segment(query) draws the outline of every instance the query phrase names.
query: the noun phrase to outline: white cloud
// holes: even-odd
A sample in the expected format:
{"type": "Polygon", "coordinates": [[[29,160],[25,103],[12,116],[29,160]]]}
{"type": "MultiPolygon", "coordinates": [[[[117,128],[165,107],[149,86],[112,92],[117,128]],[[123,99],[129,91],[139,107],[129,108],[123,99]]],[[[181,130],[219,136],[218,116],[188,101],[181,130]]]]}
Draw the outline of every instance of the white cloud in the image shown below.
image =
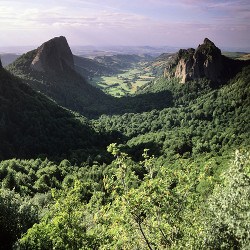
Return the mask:
{"type": "Polygon", "coordinates": [[[211,36],[222,41],[226,36],[228,42],[232,42],[227,38],[231,35],[235,41],[244,39],[244,43],[249,43],[250,35],[250,5],[249,1],[242,1],[232,1],[178,0],[135,0],[131,1],[125,0],[67,0],[55,1],[51,0],[35,1],[30,0],[18,1],[9,0],[5,1],[0,1],[0,21],[1,43],[8,43],[11,37],[14,42],[19,41],[27,44],[44,42],[48,38],[59,35],[65,35],[73,44],[92,44],[96,43],[123,44],[177,44],[182,45],[187,44],[191,45],[192,41],[200,41],[206,36],[211,36]]]}

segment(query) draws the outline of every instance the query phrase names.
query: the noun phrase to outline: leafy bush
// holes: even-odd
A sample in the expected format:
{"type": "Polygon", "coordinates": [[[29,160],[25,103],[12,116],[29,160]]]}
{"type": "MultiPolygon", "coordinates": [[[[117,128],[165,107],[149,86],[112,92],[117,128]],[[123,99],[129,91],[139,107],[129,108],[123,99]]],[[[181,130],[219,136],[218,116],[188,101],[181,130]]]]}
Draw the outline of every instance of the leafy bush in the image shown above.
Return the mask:
{"type": "Polygon", "coordinates": [[[37,206],[33,205],[28,198],[22,198],[12,190],[12,191],[4,189],[0,189],[0,233],[0,243],[1,241],[0,249],[11,249],[13,245],[21,235],[27,231],[34,223],[38,222],[38,210],[37,206]]]}
{"type": "Polygon", "coordinates": [[[250,249],[250,173],[250,157],[249,153],[242,154],[237,150],[235,154],[235,159],[231,166],[223,175],[223,182],[215,187],[212,195],[208,200],[206,221],[204,222],[205,226],[205,240],[204,245],[206,249],[250,249]]]}

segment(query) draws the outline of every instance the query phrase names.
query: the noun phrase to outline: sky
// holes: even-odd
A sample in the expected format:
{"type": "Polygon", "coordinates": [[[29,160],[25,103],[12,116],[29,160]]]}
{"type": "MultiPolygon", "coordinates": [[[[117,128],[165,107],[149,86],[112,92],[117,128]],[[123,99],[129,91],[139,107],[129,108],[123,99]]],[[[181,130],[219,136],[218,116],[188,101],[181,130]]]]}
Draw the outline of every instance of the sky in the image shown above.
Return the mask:
{"type": "Polygon", "coordinates": [[[204,0],[58,0],[0,0],[0,47],[7,46],[37,46],[50,39],[56,36],[65,36],[71,46],[82,45],[91,45],[96,46],[105,45],[119,45],[130,46],[134,45],[139,46],[143,45],[154,46],[177,46],[194,47],[201,43],[206,36],[218,46],[231,47],[250,47],[250,0],[204,0]]]}

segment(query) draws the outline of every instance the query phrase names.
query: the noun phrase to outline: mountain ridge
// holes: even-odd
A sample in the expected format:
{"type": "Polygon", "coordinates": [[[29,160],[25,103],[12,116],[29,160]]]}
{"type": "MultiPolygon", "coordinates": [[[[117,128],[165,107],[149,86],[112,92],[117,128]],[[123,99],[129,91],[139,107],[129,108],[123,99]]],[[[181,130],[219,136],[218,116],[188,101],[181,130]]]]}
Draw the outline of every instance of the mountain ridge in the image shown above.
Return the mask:
{"type": "Polygon", "coordinates": [[[181,83],[185,83],[191,80],[199,79],[204,77],[210,80],[214,83],[220,84],[225,82],[235,75],[242,67],[250,64],[250,62],[246,61],[234,60],[222,55],[221,50],[211,41],[207,38],[205,38],[202,44],[201,44],[195,49],[191,48],[187,49],[180,49],[179,51],[169,63],[166,67],[164,71],[164,76],[169,78],[174,77],[179,78],[181,83]]]}
{"type": "MultiPolygon", "coordinates": [[[[31,66],[39,51],[41,46],[37,49],[29,52],[21,56],[14,62],[6,68],[8,70],[13,74],[21,78],[23,82],[24,82],[31,86],[34,90],[39,91],[56,102],[59,105],[80,113],[85,116],[91,118],[105,114],[118,114],[127,112],[141,112],[155,108],[161,108],[167,105],[171,105],[172,101],[171,95],[168,91],[158,94],[154,93],[150,94],[130,96],[121,98],[115,98],[106,94],[101,90],[89,84],[85,78],[74,69],[70,67],[66,67],[64,71],[58,70],[36,70],[31,66]]],[[[121,55],[116,58],[128,58],[128,63],[130,64],[134,62],[134,56],[127,56],[121,55]]],[[[52,39],[47,42],[54,44],[53,39],[52,39]]],[[[139,60],[142,57],[138,57],[139,60]]]]}
{"type": "MultiPolygon", "coordinates": [[[[38,51],[41,46],[36,50],[30,51],[19,58],[6,68],[12,73],[20,78],[34,89],[46,95],[60,105],[67,108],[80,113],[89,118],[97,117],[103,114],[119,114],[148,111],[154,109],[160,109],[173,105],[174,101],[173,88],[164,87],[167,83],[162,82],[160,78],[145,85],[140,88],[136,95],[119,98],[115,98],[106,94],[101,90],[89,84],[83,76],[77,72],[77,68],[72,68],[65,63],[64,69],[59,64],[59,70],[40,71],[31,67],[32,63],[37,56],[42,54],[38,51]],[[151,88],[160,83],[160,88],[151,88]]],[[[205,81],[205,85],[218,86],[226,82],[231,77],[239,72],[242,67],[249,62],[237,61],[224,57],[219,49],[209,39],[205,39],[203,44],[199,45],[197,49],[182,49],[176,54],[166,54],[162,59],[166,58],[167,63],[160,64],[166,67],[164,74],[165,78],[170,78],[172,82],[178,83],[177,78],[183,83],[192,80],[197,81],[202,78],[208,78],[210,81],[205,81]]],[[[108,60],[105,66],[109,66],[124,58],[125,66],[134,62],[136,58],[134,56],[118,55],[116,61],[109,57],[102,57],[98,58],[108,60]],[[110,59],[112,59],[110,65],[108,64],[110,59]]],[[[63,40],[70,52],[68,53],[74,58],[65,38],[59,37],[59,40],[63,40]]],[[[49,48],[54,46],[54,40],[52,39],[43,44],[52,43],[49,48]]],[[[56,59],[61,60],[61,57],[55,56],[56,59]]],[[[138,61],[142,58],[138,56],[138,61]]]]}

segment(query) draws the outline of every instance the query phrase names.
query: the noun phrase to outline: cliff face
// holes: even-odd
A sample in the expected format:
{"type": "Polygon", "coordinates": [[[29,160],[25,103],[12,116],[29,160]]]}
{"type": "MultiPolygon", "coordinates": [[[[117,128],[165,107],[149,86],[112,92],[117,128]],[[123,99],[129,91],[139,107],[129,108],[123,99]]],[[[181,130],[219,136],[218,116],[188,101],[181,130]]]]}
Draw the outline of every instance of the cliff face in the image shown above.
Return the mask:
{"type": "Polygon", "coordinates": [[[223,57],[219,48],[216,47],[213,42],[212,42],[206,37],[203,44],[199,45],[197,49],[182,49],[178,52],[174,62],[171,63],[166,70],[170,72],[164,74],[171,77],[174,76],[181,79],[180,80],[182,84],[190,80],[192,80],[205,77],[215,82],[220,82],[222,78],[223,62],[223,57]]]}
{"type": "Polygon", "coordinates": [[[192,70],[194,62],[194,58],[193,56],[195,51],[194,49],[190,49],[186,50],[182,49],[178,52],[177,59],[177,63],[174,75],[175,77],[180,78],[182,83],[192,79],[192,74],[193,76],[192,70]]]}
{"type": "Polygon", "coordinates": [[[74,67],[73,55],[65,37],[61,36],[60,37],[56,37],[46,42],[40,46],[37,50],[36,55],[33,60],[31,64],[31,68],[38,71],[43,72],[63,72],[69,67],[73,69],[74,67]]]}
{"type": "Polygon", "coordinates": [[[2,64],[1,59],[0,57],[0,70],[2,68],[2,64]]]}

